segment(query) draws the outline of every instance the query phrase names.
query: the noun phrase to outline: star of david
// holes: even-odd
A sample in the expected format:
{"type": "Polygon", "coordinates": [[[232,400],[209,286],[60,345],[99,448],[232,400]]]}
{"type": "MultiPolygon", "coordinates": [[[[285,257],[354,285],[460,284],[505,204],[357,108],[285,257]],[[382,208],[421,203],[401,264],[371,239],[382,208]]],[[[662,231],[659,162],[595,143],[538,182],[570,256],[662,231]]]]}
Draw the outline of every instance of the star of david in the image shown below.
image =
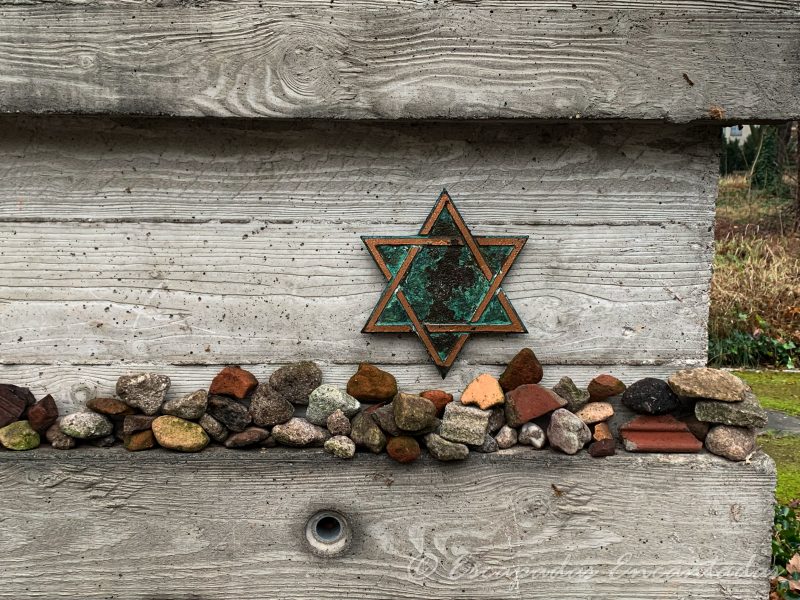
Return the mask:
{"type": "Polygon", "coordinates": [[[526,329],[501,287],[502,282],[527,240],[527,236],[501,237],[477,237],[473,236],[446,190],[444,190],[416,236],[394,237],[361,237],[388,282],[362,333],[416,333],[444,378],[471,334],[480,333],[527,333],[526,329]]]}

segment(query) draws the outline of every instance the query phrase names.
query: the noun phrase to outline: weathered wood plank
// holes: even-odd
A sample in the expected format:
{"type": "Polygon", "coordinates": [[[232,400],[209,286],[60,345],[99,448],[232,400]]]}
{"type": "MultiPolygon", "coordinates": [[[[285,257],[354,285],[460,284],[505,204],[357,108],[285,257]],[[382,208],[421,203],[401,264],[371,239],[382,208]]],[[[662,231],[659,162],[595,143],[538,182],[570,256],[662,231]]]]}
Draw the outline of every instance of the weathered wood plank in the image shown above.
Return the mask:
{"type": "MultiPolygon", "coordinates": [[[[29,387],[37,398],[50,394],[55,398],[63,414],[81,409],[87,400],[97,396],[114,395],[117,378],[125,373],[154,372],[166,374],[171,378],[170,397],[183,395],[199,389],[206,389],[221,367],[217,365],[174,365],[158,363],[69,364],[0,364],[0,381],[29,387]]],[[[498,376],[504,367],[499,361],[507,361],[515,352],[516,346],[509,346],[498,358],[497,364],[475,364],[459,359],[444,381],[431,363],[378,365],[394,373],[401,389],[418,392],[428,389],[444,389],[453,393],[460,393],[477,374],[485,372],[498,376]]],[[[623,364],[550,365],[545,361],[543,385],[553,386],[562,376],[570,376],[579,385],[584,386],[599,373],[611,373],[628,384],[647,376],[665,378],[680,368],[705,365],[703,360],[685,360],[668,363],[635,366],[623,364]]],[[[323,372],[324,382],[344,387],[347,381],[357,368],[355,364],[334,363],[317,359],[323,372]]],[[[262,382],[281,364],[242,364],[262,382]]]]}
{"type": "Polygon", "coordinates": [[[714,165],[719,146],[718,129],[651,124],[591,126],[570,124],[551,125],[487,123],[480,124],[276,123],[269,124],[189,120],[129,120],[122,122],[103,119],[1,117],[0,121],[0,220],[105,220],[114,221],[295,220],[357,223],[368,221],[420,224],[442,186],[447,186],[470,223],[565,224],[625,224],[675,222],[706,225],[711,222],[717,173],[714,165]]]}
{"type": "MultiPolygon", "coordinates": [[[[369,336],[359,333],[386,282],[362,245],[359,235],[397,235],[411,233],[406,225],[370,224],[366,226],[302,223],[199,223],[40,223],[3,223],[4,242],[0,252],[0,320],[7,325],[0,333],[0,361],[42,363],[70,360],[81,363],[161,360],[174,363],[285,362],[302,358],[336,357],[336,362],[425,363],[427,354],[414,336],[369,336]]],[[[640,364],[706,357],[707,298],[711,244],[709,231],[679,225],[600,227],[477,225],[475,235],[527,234],[531,237],[503,287],[531,333],[512,336],[475,336],[461,353],[467,361],[493,363],[511,349],[530,344],[552,363],[640,364]]]]}
{"type": "Polygon", "coordinates": [[[721,118],[739,121],[758,119],[793,119],[800,115],[800,54],[797,43],[800,20],[796,3],[746,2],[694,3],[649,1],[641,4],[560,4],[558,9],[532,2],[466,3],[455,1],[378,4],[373,1],[297,3],[252,0],[194,3],[104,2],[31,2],[0,4],[0,112],[89,113],[281,118],[384,119],[528,118],[551,119],[638,119],[683,122],[721,118]]]}
{"type": "Polygon", "coordinates": [[[406,467],[382,457],[360,455],[353,461],[339,461],[317,450],[213,451],[187,456],[158,451],[130,454],[121,449],[60,452],[47,449],[0,455],[0,500],[4,508],[0,540],[1,597],[6,598],[233,598],[507,598],[625,600],[694,598],[700,600],[763,600],[767,595],[775,465],[761,453],[749,463],[733,463],[708,455],[619,455],[602,461],[603,477],[597,477],[598,462],[585,454],[573,457],[525,448],[473,456],[463,464],[440,464],[427,459],[406,467]],[[353,528],[353,542],[343,555],[325,560],[310,553],[303,536],[307,518],[322,509],[339,509],[353,528]]]}

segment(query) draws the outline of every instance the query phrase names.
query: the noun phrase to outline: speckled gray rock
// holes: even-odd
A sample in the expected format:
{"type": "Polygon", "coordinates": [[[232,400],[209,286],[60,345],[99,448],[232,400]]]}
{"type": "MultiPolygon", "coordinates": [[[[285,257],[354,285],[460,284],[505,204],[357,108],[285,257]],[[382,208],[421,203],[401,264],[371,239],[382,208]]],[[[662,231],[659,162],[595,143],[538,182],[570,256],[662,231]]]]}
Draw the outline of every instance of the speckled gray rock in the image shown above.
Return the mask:
{"type": "Polygon", "coordinates": [[[351,431],[351,424],[349,419],[342,411],[337,409],[327,419],[326,424],[329,431],[333,436],[349,436],[351,431]]]}
{"type": "Polygon", "coordinates": [[[540,449],[545,446],[547,439],[544,430],[535,423],[525,423],[520,428],[518,436],[518,443],[522,445],[528,445],[533,447],[536,449],[540,449]]]}
{"type": "Polygon", "coordinates": [[[169,376],[152,373],[140,373],[142,374],[126,375],[119,378],[116,384],[116,395],[124,402],[133,408],[137,408],[147,415],[156,415],[164,403],[170,384],[169,376]]]}
{"type": "Polygon", "coordinates": [[[375,408],[371,408],[367,412],[380,428],[383,432],[392,437],[396,437],[404,435],[400,428],[396,425],[394,414],[394,405],[391,403],[375,408]]]}
{"type": "Polygon", "coordinates": [[[229,433],[228,429],[216,419],[207,413],[200,418],[198,423],[206,432],[212,440],[221,443],[228,437],[229,433]]]}
{"type": "Polygon", "coordinates": [[[294,415],[295,407],[280,394],[273,389],[269,384],[261,383],[257,387],[251,397],[250,404],[250,412],[254,424],[263,427],[269,427],[287,422],[294,415]]]}
{"type": "Polygon", "coordinates": [[[469,449],[465,444],[452,442],[447,440],[435,433],[431,433],[425,436],[425,442],[429,452],[436,460],[445,461],[463,460],[467,458],[469,454],[469,449]]]}
{"type": "Polygon", "coordinates": [[[499,447],[497,442],[491,433],[487,433],[484,440],[483,444],[479,445],[468,445],[469,449],[481,453],[493,453],[498,451],[499,447]]]}
{"type": "Polygon", "coordinates": [[[698,401],[695,407],[695,415],[699,421],[734,426],[760,428],[766,426],[768,416],[766,410],[761,407],[755,395],[748,390],[745,394],[745,400],[741,402],[723,402],[707,400],[698,401]]]}
{"type": "Polygon", "coordinates": [[[309,422],[303,418],[293,417],[287,423],[276,425],[272,430],[272,435],[277,443],[288,446],[298,447],[315,446],[322,446],[326,440],[331,436],[328,431],[320,427],[309,422]]]}
{"type": "Polygon", "coordinates": [[[482,445],[488,430],[491,411],[463,405],[457,402],[452,402],[446,405],[438,435],[449,441],[463,444],[482,445]]]}
{"type": "Polygon", "coordinates": [[[705,367],[686,369],[678,371],[669,377],[668,384],[678,396],[730,402],[743,401],[749,388],[746,383],[738,377],[727,371],[705,367]]]}
{"type": "Polygon", "coordinates": [[[65,434],[78,439],[87,439],[104,437],[113,433],[113,423],[105,416],[100,414],[86,411],[63,416],[59,424],[61,431],[65,434]]]}
{"type": "Polygon", "coordinates": [[[506,424],[505,407],[497,407],[490,410],[490,413],[488,429],[488,433],[493,435],[499,431],[506,424]]]}
{"type": "Polygon", "coordinates": [[[394,418],[395,422],[400,429],[407,432],[418,432],[429,429],[437,423],[436,418],[437,408],[433,402],[421,396],[402,392],[398,392],[392,402],[394,410],[394,418]]]}
{"type": "Polygon", "coordinates": [[[712,453],[726,458],[733,461],[743,461],[755,450],[756,446],[755,432],[752,429],[725,425],[718,425],[710,430],[705,440],[705,446],[708,451],[712,453]]]}
{"type": "Polygon", "coordinates": [[[316,364],[310,361],[301,361],[281,367],[272,374],[268,384],[286,400],[296,405],[306,405],[311,392],[322,384],[322,373],[316,364]]]}
{"type": "Polygon", "coordinates": [[[350,437],[358,447],[364,447],[376,454],[382,452],[386,446],[387,440],[383,432],[369,414],[364,411],[357,414],[352,420],[350,437]]]}
{"type": "Polygon", "coordinates": [[[252,422],[252,418],[248,408],[235,399],[220,395],[210,395],[208,398],[207,412],[218,421],[234,432],[243,431],[252,422]]]}
{"type": "Polygon", "coordinates": [[[324,444],[325,451],[339,458],[348,459],[352,458],[355,455],[356,447],[355,443],[349,438],[345,436],[334,436],[327,440],[324,444]]]}
{"type": "Polygon", "coordinates": [[[360,409],[360,405],[359,401],[344,391],[332,385],[327,384],[323,384],[314,389],[309,396],[306,418],[311,423],[322,426],[326,425],[328,416],[337,410],[342,410],[346,416],[351,417],[355,415],[360,409]]]}
{"type": "Polygon", "coordinates": [[[551,389],[555,393],[567,402],[565,408],[573,413],[579,410],[589,402],[590,396],[589,392],[579,388],[570,377],[565,376],[551,389]]]}
{"type": "Polygon", "coordinates": [[[518,438],[518,434],[516,430],[506,425],[504,425],[495,436],[495,439],[500,449],[507,449],[517,444],[518,438]]]}
{"type": "Polygon", "coordinates": [[[76,439],[65,434],[61,431],[59,422],[56,422],[48,428],[45,434],[47,440],[53,448],[61,450],[68,450],[74,448],[76,445],[76,439]]]}
{"type": "Polygon", "coordinates": [[[559,409],[552,413],[547,432],[547,436],[551,446],[558,449],[567,454],[575,454],[581,450],[591,439],[591,432],[587,425],[578,417],[565,409],[559,409]]]}
{"type": "Polygon", "coordinates": [[[207,406],[208,394],[206,390],[198,390],[184,396],[167,400],[163,405],[161,409],[162,413],[179,417],[188,420],[197,420],[205,413],[207,406]]]}

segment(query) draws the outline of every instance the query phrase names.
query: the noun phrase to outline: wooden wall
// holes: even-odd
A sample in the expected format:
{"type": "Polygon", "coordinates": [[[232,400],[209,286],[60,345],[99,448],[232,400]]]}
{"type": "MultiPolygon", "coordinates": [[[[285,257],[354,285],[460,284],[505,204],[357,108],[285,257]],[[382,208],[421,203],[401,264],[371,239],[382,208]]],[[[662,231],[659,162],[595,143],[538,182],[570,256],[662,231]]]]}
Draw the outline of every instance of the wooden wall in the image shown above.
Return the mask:
{"type": "Polygon", "coordinates": [[[328,381],[344,382],[363,359],[394,371],[403,386],[413,389],[443,384],[416,338],[359,333],[385,282],[360,242],[360,234],[414,234],[445,185],[476,234],[525,234],[531,238],[503,286],[531,332],[521,336],[474,336],[444,384],[456,390],[481,370],[496,372],[523,344],[533,347],[545,364],[548,383],[568,374],[583,383],[600,371],[611,371],[629,381],[648,374],[663,375],[683,366],[704,364],[718,137],[718,127],[655,124],[383,123],[269,122],[43,117],[7,117],[0,124],[0,378],[53,392],[65,407],[80,402],[88,393],[112,391],[116,377],[128,371],[155,370],[171,374],[177,392],[204,387],[222,363],[243,364],[263,378],[279,365],[302,358],[320,361],[328,381]]]}

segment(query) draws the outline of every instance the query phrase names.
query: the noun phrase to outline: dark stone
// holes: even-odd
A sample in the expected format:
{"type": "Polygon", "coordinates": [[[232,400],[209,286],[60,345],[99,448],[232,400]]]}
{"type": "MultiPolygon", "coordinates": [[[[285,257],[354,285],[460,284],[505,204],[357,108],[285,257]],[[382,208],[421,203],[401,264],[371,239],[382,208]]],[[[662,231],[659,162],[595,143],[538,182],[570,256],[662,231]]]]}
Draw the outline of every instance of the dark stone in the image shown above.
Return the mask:
{"type": "Polygon", "coordinates": [[[388,404],[369,408],[366,411],[376,423],[387,435],[394,436],[401,436],[402,432],[395,422],[394,411],[394,406],[392,402],[388,404]]]}
{"type": "Polygon", "coordinates": [[[587,387],[590,397],[590,401],[604,401],[612,397],[623,393],[626,388],[625,384],[614,376],[607,374],[601,374],[593,379],[587,387]]]}
{"type": "Polygon", "coordinates": [[[419,458],[421,451],[420,444],[412,437],[404,436],[390,438],[386,446],[387,454],[394,460],[400,463],[409,463],[414,461],[419,458]]]}
{"type": "Polygon", "coordinates": [[[386,437],[370,415],[363,411],[355,416],[352,421],[350,437],[358,447],[365,447],[375,454],[382,452],[385,447],[387,442],[386,437]]]}
{"type": "Polygon", "coordinates": [[[153,448],[156,446],[156,442],[154,434],[150,428],[145,430],[140,430],[124,436],[123,443],[124,447],[129,451],[141,451],[153,448]]]}
{"type": "Polygon", "coordinates": [[[123,424],[123,435],[129,435],[137,432],[151,429],[153,420],[154,421],[157,416],[143,415],[130,415],[125,417],[123,424]]]}
{"type": "Polygon", "coordinates": [[[616,445],[614,439],[604,439],[602,440],[593,442],[588,449],[588,453],[594,458],[612,456],[616,453],[616,445]]]}
{"type": "Polygon", "coordinates": [[[350,436],[351,426],[349,418],[344,413],[342,410],[335,410],[327,419],[326,424],[328,431],[334,436],[350,436]]]}
{"type": "Polygon", "coordinates": [[[551,389],[567,402],[565,408],[571,412],[575,413],[582,408],[589,402],[590,396],[588,391],[580,389],[570,377],[565,376],[551,389]]]}
{"type": "Polygon", "coordinates": [[[360,363],[357,372],[349,379],[346,390],[348,394],[360,401],[371,402],[381,402],[391,400],[397,393],[398,389],[395,377],[391,374],[378,368],[371,364],[367,363],[360,363]]]}
{"type": "Polygon", "coordinates": [[[322,373],[315,363],[310,361],[302,361],[281,367],[272,374],[269,380],[270,386],[286,400],[296,405],[308,405],[308,398],[312,391],[322,384],[322,373]]]}
{"type": "Polygon", "coordinates": [[[35,403],[35,399],[28,389],[9,384],[0,384],[0,427],[3,427],[21,418],[27,407],[31,404],[35,403]]]}
{"type": "Polygon", "coordinates": [[[693,414],[692,415],[682,416],[679,420],[685,423],[691,433],[700,441],[704,441],[711,427],[711,424],[701,421],[693,414]]]}
{"type": "Polygon", "coordinates": [[[47,395],[32,405],[28,407],[26,417],[33,429],[39,433],[44,432],[58,420],[59,412],[57,406],[51,395],[47,395]]]}
{"type": "Polygon", "coordinates": [[[524,384],[537,384],[542,380],[543,374],[542,366],[533,352],[530,348],[524,348],[513,357],[500,377],[499,382],[504,392],[509,392],[524,384]]]}
{"type": "Polygon", "coordinates": [[[244,431],[232,434],[225,440],[224,445],[228,448],[240,448],[252,446],[262,443],[270,437],[269,431],[258,427],[247,427],[244,431]]]}
{"type": "Polygon", "coordinates": [[[62,432],[58,423],[56,422],[48,428],[45,434],[46,438],[53,448],[63,450],[73,449],[76,445],[76,440],[62,432]]]}
{"type": "Polygon", "coordinates": [[[676,411],[680,406],[680,399],[665,381],[655,378],[648,377],[640,380],[627,387],[622,396],[622,403],[635,412],[644,414],[661,415],[676,411]]]}
{"type": "Polygon", "coordinates": [[[223,369],[213,379],[209,389],[209,395],[224,395],[243,400],[257,387],[258,383],[256,378],[252,373],[237,366],[228,366],[223,369]]]}
{"type": "Polygon", "coordinates": [[[210,395],[208,401],[207,412],[218,421],[224,425],[230,430],[236,432],[243,431],[252,421],[251,415],[247,407],[237,401],[225,396],[217,395],[210,395]]]}
{"type": "Polygon", "coordinates": [[[429,428],[436,423],[437,407],[429,400],[420,396],[399,392],[395,397],[392,403],[394,408],[394,421],[401,430],[412,432],[418,432],[429,428]]]}
{"type": "Polygon", "coordinates": [[[259,426],[268,427],[287,422],[294,415],[294,406],[286,400],[269,385],[262,383],[257,388],[250,401],[250,411],[254,423],[259,426]]]}
{"type": "Polygon", "coordinates": [[[111,434],[104,437],[92,439],[88,442],[97,447],[105,448],[112,447],[117,441],[116,435],[111,434]]]}
{"type": "Polygon", "coordinates": [[[115,398],[105,397],[100,398],[93,398],[86,403],[87,408],[95,412],[114,418],[122,418],[127,415],[131,415],[135,413],[135,409],[125,403],[115,398]]]}

